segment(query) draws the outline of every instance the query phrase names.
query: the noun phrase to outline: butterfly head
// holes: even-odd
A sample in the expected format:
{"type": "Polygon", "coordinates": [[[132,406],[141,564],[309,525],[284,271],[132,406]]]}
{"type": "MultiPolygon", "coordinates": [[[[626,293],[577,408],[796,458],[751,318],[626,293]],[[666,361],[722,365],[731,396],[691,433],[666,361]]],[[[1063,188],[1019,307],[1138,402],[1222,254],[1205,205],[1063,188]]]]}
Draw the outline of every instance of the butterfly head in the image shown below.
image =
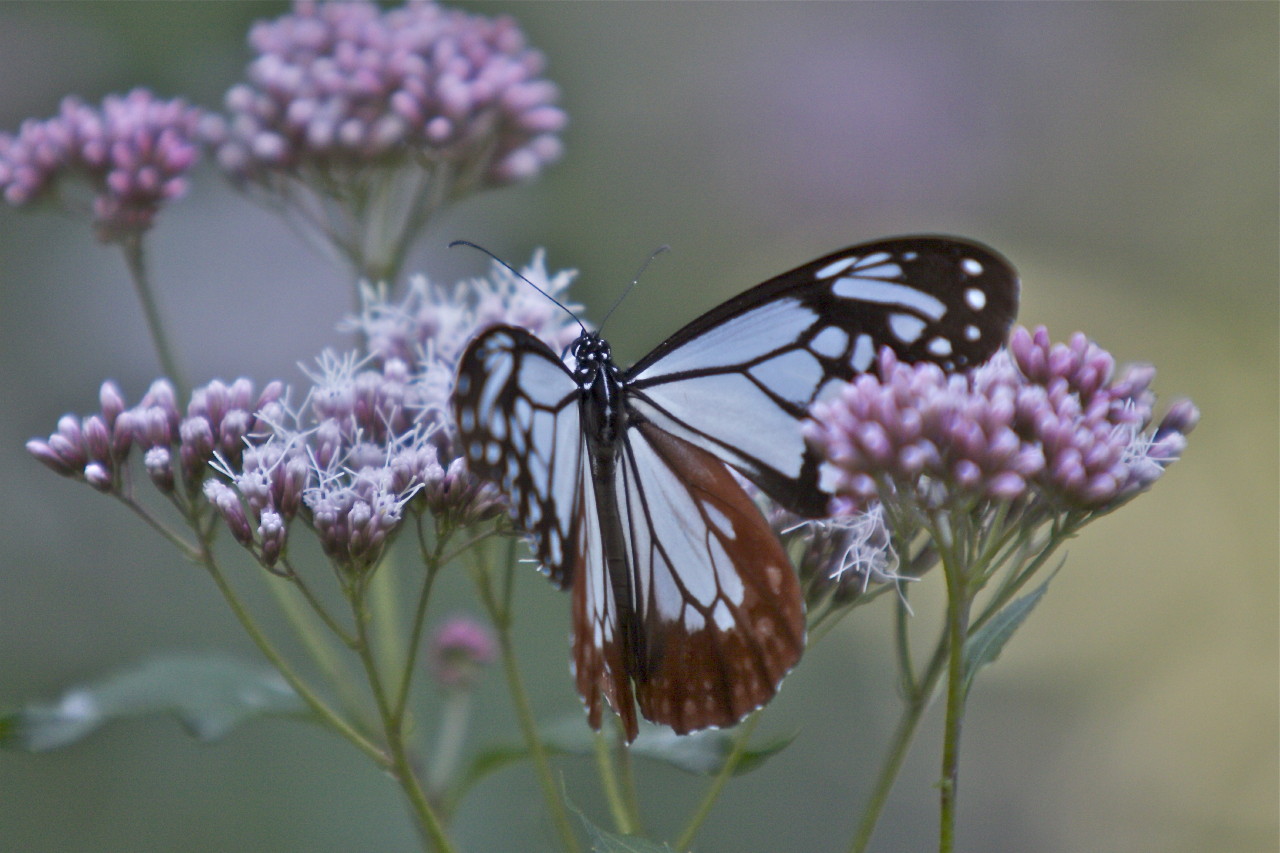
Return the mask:
{"type": "Polygon", "coordinates": [[[574,374],[580,385],[589,385],[602,369],[617,378],[619,371],[612,358],[610,344],[596,333],[584,331],[571,346],[570,350],[575,362],[574,374]]]}

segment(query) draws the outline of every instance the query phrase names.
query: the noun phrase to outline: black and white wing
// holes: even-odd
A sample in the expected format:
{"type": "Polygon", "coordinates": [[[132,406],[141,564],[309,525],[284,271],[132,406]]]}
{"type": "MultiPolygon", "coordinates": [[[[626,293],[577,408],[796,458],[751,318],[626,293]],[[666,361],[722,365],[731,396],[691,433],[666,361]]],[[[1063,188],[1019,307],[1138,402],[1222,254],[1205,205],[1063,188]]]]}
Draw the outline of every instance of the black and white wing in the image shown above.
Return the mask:
{"type": "MultiPolygon", "coordinates": [[[[802,655],[805,636],[804,608],[799,582],[785,551],[760,511],[724,463],[705,450],[649,424],[639,423],[627,433],[614,487],[620,509],[637,633],[626,662],[641,712],[649,720],[669,726],[678,733],[733,725],[774,696],[782,680],[802,655]]],[[[589,704],[593,681],[605,685],[614,709],[625,707],[622,717],[629,739],[635,736],[629,689],[605,650],[605,671],[592,671],[591,644],[585,636],[576,642],[578,687],[589,704]]],[[[605,602],[590,599],[575,586],[575,614],[581,606],[589,624],[605,602]]]]}
{"type": "Polygon", "coordinates": [[[533,535],[537,560],[559,586],[566,587],[571,579],[584,493],[584,438],[580,424],[579,389],[572,375],[551,348],[522,328],[499,326],[487,330],[471,342],[459,364],[453,400],[460,441],[471,471],[481,478],[499,484],[512,505],[512,514],[524,530],[533,535]]]}
{"type": "Polygon", "coordinates": [[[881,346],[890,346],[902,362],[931,361],[951,371],[985,362],[1003,343],[1016,313],[1019,285],[1015,269],[992,249],[971,241],[951,237],[917,236],[882,240],[845,249],[784,273],[718,306],[679,330],[627,373],[627,400],[639,419],[701,447],[730,464],[786,509],[811,518],[825,513],[829,496],[820,488],[818,453],[805,445],[799,429],[810,405],[839,383],[871,368],[881,346]]]}
{"type": "Polygon", "coordinates": [[[521,328],[495,327],[476,338],[460,360],[454,398],[455,416],[463,449],[473,473],[502,485],[518,524],[532,535],[538,560],[560,586],[572,585],[574,678],[593,727],[600,728],[604,696],[620,718],[629,740],[638,734],[636,704],[645,717],[682,733],[711,726],[729,726],[767,701],[803,651],[803,608],[798,583],[784,550],[752,501],[720,460],[681,439],[641,423],[624,435],[613,478],[598,483],[591,473],[581,419],[581,387],[551,349],[521,328]]]}

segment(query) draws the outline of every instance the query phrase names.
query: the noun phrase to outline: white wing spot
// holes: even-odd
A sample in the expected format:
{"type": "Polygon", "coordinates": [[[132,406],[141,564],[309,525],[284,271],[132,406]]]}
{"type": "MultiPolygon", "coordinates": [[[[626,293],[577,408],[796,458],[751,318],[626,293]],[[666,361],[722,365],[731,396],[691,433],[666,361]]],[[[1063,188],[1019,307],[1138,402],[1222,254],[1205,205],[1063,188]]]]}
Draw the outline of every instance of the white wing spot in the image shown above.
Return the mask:
{"type": "Polygon", "coordinates": [[[507,423],[504,415],[501,411],[495,410],[490,413],[489,424],[489,430],[494,438],[501,440],[506,438],[507,423]]]}
{"type": "Polygon", "coordinates": [[[976,276],[981,275],[983,271],[983,267],[981,263],[975,259],[971,258],[966,258],[962,260],[961,265],[964,272],[971,276],[976,276]]]}
{"type": "Polygon", "coordinates": [[[808,402],[812,390],[823,378],[822,366],[815,356],[805,350],[793,350],[777,356],[751,368],[749,373],[771,391],[779,396],[799,402],[808,402]]]}
{"type": "MultiPolygon", "coordinates": [[[[814,402],[827,400],[833,397],[845,384],[842,380],[833,378],[825,382],[814,396],[814,402]]],[[[860,372],[866,368],[857,368],[855,365],[855,369],[860,372]]]]}
{"type": "Polygon", "coordinates": [[[547,460],[537,453],[526,456],[526,463],[534,485],[535,490],[538,494],[547,495],[550,481],[550,472],[547,460]]]}
{"type": "Polygon", "coordinates": [[[875,357],[875,346],[871,337],[866,334],[859,334],[856,339],[851,363],[854,370],[858,372],[865,372],[871,365],[875,357]]]}
{"type": "Polygon", "coordinates": [[[981,311],[986,305],[987,301],[987,297],[985,292],[979,288],[974,287],[965,289],[965,299],[967,304],[975,311],[981,311]]]}
{"type": "Polygon", "coordinates": [[[861,265],[878,265],[890,260],[891,255],[887,252],[881,251],[864,256],[858,260],[861,265]]]}
{"type": "Polygon", "coordinates": [[[634,381],[642,381],[681,371],[733,366],[764,353],[788,347],[814,323],[817,313],[794,298],[780,298],[759,305],[732,319],[711,328],[657,361],[635,377],[634,381]]]}
{"type": "Polygon", "coordinates": [[[555,434],[555,417],[551,412],[543,410],[537,410],[534,415],[531,432],[530,439],[535,454],[549,454],[554,446],[555,434]]]}
{"type": "Polygon", "coordinates": [[[913,344],[920,336],[925,326],[925,321],[912,315],[900,313],[894,313],[889,316],[889,324],[892,332],[903,344],[913,344]]]}
{"type": "Polygon", "coordinates": [[[686,630],[690,633],[694,633],[703,629],[705,625],[705,621],[701,613],[695,607],[685,607],[683,622],[686,630]]]}
{"type": "Polygon", "coordinates": [[[814,277],[820,280],[825,279],[840,274],[859,261],[858,256],[851,256],[832,262],[818,271],[814,277]]]}
{"type": "Polygon", "coordinates": [[[455,390],[457,393],[465,395],[469,391],[471,383],[471,377],[467,374],[459,375],[455,382],[455,390]]]}
{"type": "Polygon", "coordinates": [[[502,391],[510,377],[512,369],[512,361],[507,352],[498,353],[507,357],[500,359],[495,357],[486,359],[486,366],[489,372],[477,408],[482,418],[492,411],[498,395],[502,391]]]}
{"type": "Polygon", "coordinates": [[[468,447],[468,456],[473,460],[477,460],[482,458],[484,452],[484,448],[482,442],[478,440],[472,440],[468,447]]]}
{"type": "Polygon", "coordinates": [[[514,409],[515,417],[517,422],[522,429],[527,431],[530,427],[533,413],[531,404],[527,398],[523,397],[518,397],[515,402],[514,409]]]}
{"type": "Polygon", "coordinates": [[[964,333],[967,340],[972,341],[977,341],[981,336],[980,329],[976,326],[971,324],[965,325],[964,333]]]}
{"type": "Polygon", "coordinates": [[[946,312],[946,306],[942,301],[913,287],[879,280],[856,277],[844,277],[837,280],[833,286],[835,296],[877,304],[901,307],[911,309],[934,320],[942,318],[946,312]]]}
{"type": "Polygon", "coordinates": [[[732,523],[728,517],[715,507],[709,504],[703,504],[703,508],[706,513],[711,524],[726,538],[732,541],[735,537],[732,523]]]}
{"type": "Polygon", "coordinates": [[[485,447],[485,459],[488,464],[492,465],[496,465],[501,455],[501,447],[496,441],[492,441],[485,447]]]}
{"type": "Polygon", "coordinates": [[[928,351],[935,356],[948,356],[952,354],[952,345],[950,341],[943,337],[934,337],[927,345],[928,351]]]}
{"type": "Polygon", "coordinates": [[[846,350],[849,340],[849,334],[837,326],[828,326],[815,336],[809,346],[812,351],[818,355],[830,358],[839,358],[846,350]]]}
{"type": "Polygon", "coordinates": [[[735,626],[735,621],[731,611],[722,599],[717,603],[713,611],[713,618],[716,625],[721,631],[731,631],[735,626]]]}
{"type": "Polygon", "coordinates": [[[891,279],[900,278],[903,273],[900,265],[893,263],[884,263],[873,267],[867,268],[860,267],[856,272],[857,276],[862,277],[880,279],[891,279]]]}
{"type": "Polygon", "coordinates": [[[469,408],[461,410],[460,417],[460,427],[465,432],[472,432],[475,427],[475,412],[469,408]]]}

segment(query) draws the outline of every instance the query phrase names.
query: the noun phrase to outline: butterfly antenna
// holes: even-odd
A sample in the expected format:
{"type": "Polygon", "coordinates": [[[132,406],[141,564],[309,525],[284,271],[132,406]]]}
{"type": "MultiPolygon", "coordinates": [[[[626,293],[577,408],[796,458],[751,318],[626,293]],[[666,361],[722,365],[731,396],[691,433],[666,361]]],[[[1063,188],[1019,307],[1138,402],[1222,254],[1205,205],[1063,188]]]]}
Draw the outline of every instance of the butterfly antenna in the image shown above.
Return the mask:
{"type": "Polygon", "coordinates": [[[597,333],[602,330],[612,313],[616,310],[637,284],[651,262],[660,255],[670,251],[670,246],[662,245],[653,251],[649,257],[644,261],[634,278],[608,311],[600,323],[597,333]]]}
{"type": "Polygon", "coordinates": [[[588,332],[586,327],[576,314],[554,297],[537,285],[506,261],[489,250],[473,242],[461,239],[450,242],[447,247],[451,249],[457,246],[466,246],[477,250],[486,255],[516,276],[563,310],[577,323],[584,333],[588,332]]]}

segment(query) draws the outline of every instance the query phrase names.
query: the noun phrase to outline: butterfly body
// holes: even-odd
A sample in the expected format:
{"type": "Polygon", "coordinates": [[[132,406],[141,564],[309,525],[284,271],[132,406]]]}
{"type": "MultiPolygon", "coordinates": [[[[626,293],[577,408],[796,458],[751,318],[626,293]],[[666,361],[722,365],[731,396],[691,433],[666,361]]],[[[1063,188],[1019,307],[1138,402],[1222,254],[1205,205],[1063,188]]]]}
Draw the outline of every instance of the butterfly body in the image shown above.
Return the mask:
{"type": "Polygon", "coordinates": [[[980,363],[1000,347],[1016,307],[1017,278],[1009,264],[985,246],[952,238],[910,237],[856,246],[785,273],[733,298],[688,324],[626,372],[615,364],[606,341],[586,330],[570,348],[572,368],[530,333],[513,326],[492,327],[473,340],[459,362],[453,405],[462,447],[472,471],[503,486],[518,524],[533,535],[536,556],[553,581],[572,588],[574,675],[593,727],[601,724],[602,694],[619,715],[629,740],[637,734],[636,704],[645,717],[681,732],[732,724],[770,699],[804,648],[804,612],[799,585],[782,546],[729,467],[746,477],[782,507],[809,518],[824,514],[830,496],[821,487],[821,460],[799,433],[812,402],[872,366],[879,346],[891,345],[903,360],[931,360],[953,371],[980,363]]]}

